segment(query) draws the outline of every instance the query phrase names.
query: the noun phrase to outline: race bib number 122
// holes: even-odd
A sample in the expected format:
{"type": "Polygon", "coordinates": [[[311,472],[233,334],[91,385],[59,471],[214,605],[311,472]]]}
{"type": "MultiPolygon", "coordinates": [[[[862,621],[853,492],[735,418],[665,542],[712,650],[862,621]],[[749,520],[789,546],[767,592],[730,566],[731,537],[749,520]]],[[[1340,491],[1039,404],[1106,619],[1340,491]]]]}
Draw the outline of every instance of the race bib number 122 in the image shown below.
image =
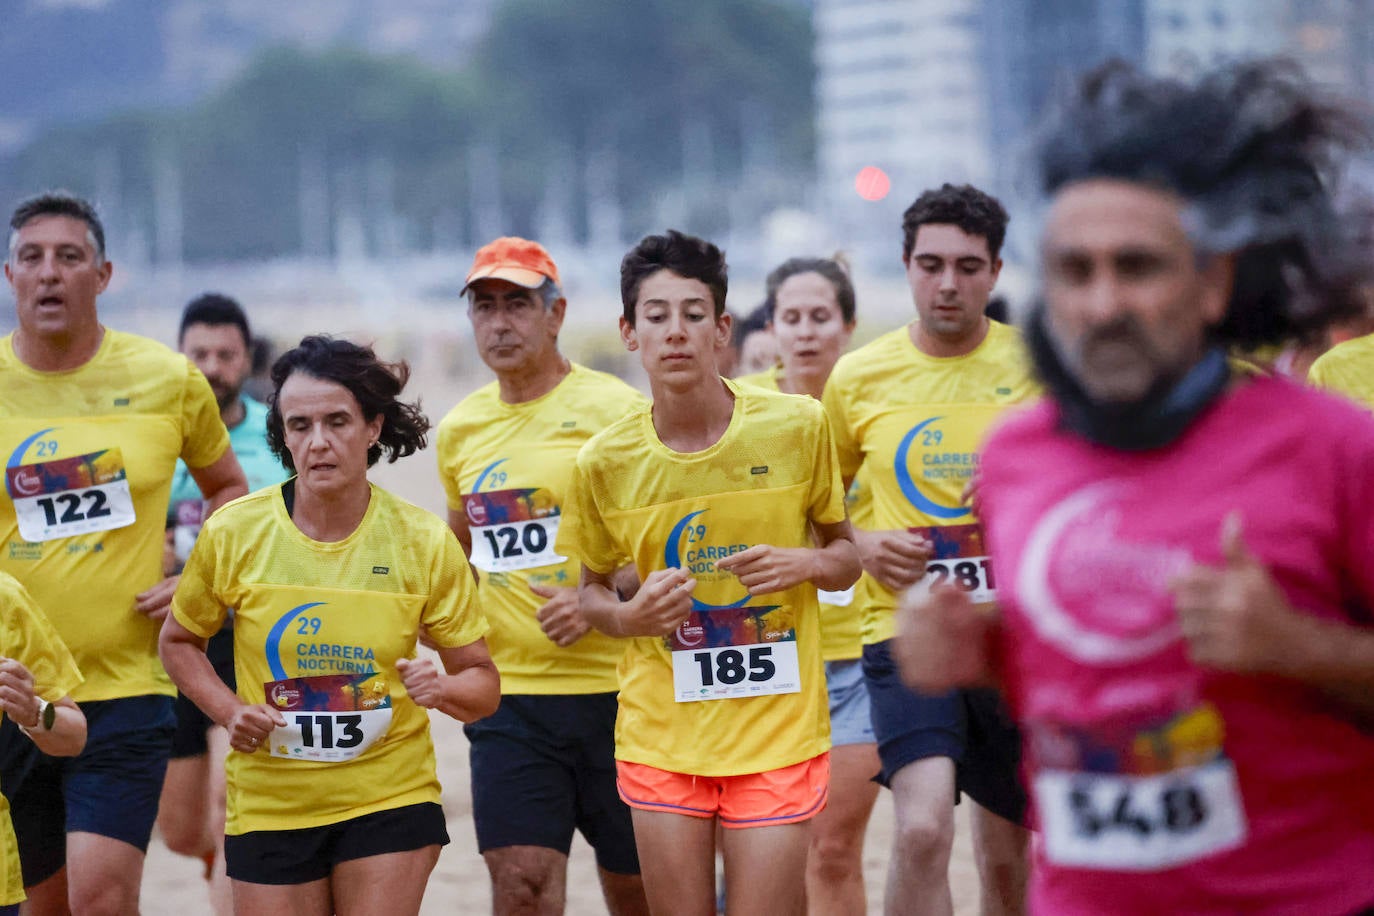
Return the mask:
{"type": "Polygon", "coordinates": [[[28,541],[40,542],[126,527],[137,519],[121,453],[116,448],[6,469],[6,487],[15,507],[20,534],[28,541]]]}

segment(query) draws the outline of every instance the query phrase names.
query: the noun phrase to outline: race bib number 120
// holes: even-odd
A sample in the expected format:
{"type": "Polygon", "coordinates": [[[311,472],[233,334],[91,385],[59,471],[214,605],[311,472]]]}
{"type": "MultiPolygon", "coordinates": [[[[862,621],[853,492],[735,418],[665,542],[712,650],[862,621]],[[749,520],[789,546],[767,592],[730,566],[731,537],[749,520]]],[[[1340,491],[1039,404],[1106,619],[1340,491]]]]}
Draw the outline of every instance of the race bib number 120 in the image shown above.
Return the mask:
{"type": "Polygon", "coordinates": [[[771,622],[769,617],[780,613],[778,606],[694,610],[689,620],[667,639],[672,656],[675,699],[680,703],[799,692],[801,688],[795,632],[790,623],[783,625],[771,622]]]}
{"type": "Polygon", "coordinates": [[[6,469],[6,488],[14,503],[20,533],[27,541],[40,542],[126,527],[137,520],[120,450],[116,448],[6,469]]]}
{"type": "Polygon", "coordinates": [[[547,491],[539,489],[510,489],[463,495],[464,506],[470,528],[472,545],[470,563],[483,572],[506,572],[560,564],[567,560],[555,550],[560,518],[559,507],[547,499],[547,491]]]}

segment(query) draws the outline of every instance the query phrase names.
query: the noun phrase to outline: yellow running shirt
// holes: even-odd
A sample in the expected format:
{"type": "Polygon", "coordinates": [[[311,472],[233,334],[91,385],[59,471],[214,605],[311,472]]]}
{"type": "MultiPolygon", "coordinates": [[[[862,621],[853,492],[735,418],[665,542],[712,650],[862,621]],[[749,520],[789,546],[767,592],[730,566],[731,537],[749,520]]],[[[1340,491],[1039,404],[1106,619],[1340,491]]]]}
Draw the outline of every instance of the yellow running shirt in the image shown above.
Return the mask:
{"type": "Polygon", "coordinates": [[[810,523],[838,523],[844,519],[843,491],[824,412],[812,398],[771,393],[725,381],[736,400],[730,424],[718,442],[703,451],[686,454],[669,450],[658,438],[647,406],[595,436],[579,453],[559,543],[577,546],[588,569],[610,575],[621,557],[631,557],[642,580],[655,570],[683,567],[697,579],[691,620],[668,638],[630,638],[621,664],[616,759],[692,775],[723,776],[757,773],[795,764],[829,749],[828,700],[819,644],[816,588],[808,582],[781,593],[751,597],[734,575],[716,570],[714,561],[761,542],[786,548],[811,546],[810,523]]]}
{"type": "Polygon", "coordinates": [[[230,443],[212,391],[202,374],[183,356],[149,339],[107,329],[95,357],[78,369],[44,373],[29,368],[14,355],[11,336],[0,339],[0,451],[6,458],[6,496],[0,500],[0,569],[19,579],[47,614],[79,664],[86,681],[72,693],[78,702],[152,694],[175,694],[157,656],[159,624],[135,610],[135,595],[160,582],[166,511],[177,458],[196,469],[210,465],[222,456],[230,443]]]}
{"type": "MultiPolygon", "coordinates": [[[[986,559],[976,521],[962,501],[962,494],[976,468],[981,445],[990,426],[1006,408],[1039,393],[1020,334],[1012,328],[992,320],[986,338],[974,351],[961,357],[939,358],[926,355],[913,344],[906,326],[883,335],[863,347],[840,358],[827,384],[823,399],[832,421],[842,474],[848,479],[863,470],[872,492],[871,530],[922,528],[946,529],[939,541],[957,545],[956,557],[968,554],[971,567],[986,559]]],[[[895,593],[872,580],[863,620],[862,643],[871,645],[894,636],[895,593]]],[[[979,567],[972,576],[987,576],[987,567],[979,567]]]]}
{"type": "Polygon", "coordinates": [[[782,369],[780,365],[775,364],[764,371],[735,377],[734,381],[738,384],[745,384],[776,392],[780,391],[780,381],[782,377],[782,369]]]}
{"type": "MultiPolygon", "coordinates": [[[[21,584],[11,576],[0,572],[0,653],[23,664],[33,676],[36,695],[49,702],[55,702],[72,693],[83,679],[71,654],[52,625],[21,584]]],[[[0,793],[0,907],[25,900],[19,855],[7,797],[0,793]]]]}
{"type": "Polygon", "coordinates": [[[234,657],[238,696],[247,704],[271,702],[283,712],[289,727],[273,730],[269,746],[252,755],[229,753],[227,763],[227,834],[320,826],[412,804],[441,801],[427,712],[408,698],[396,666],[397,659],[415,657],[418,627],[423,623],[438,646],[460,647],[481,639],[488,628],[475,602],[475,584],[459,543],[442,520],[374,486],[369,506],[359,527],[341,542],[317,542],[302,533],[287,514],[280,487],[267,488],[228,504],[206,521],[185,568],[171,608],[178,622],[205,639],[219,631],[229,607],[235,608],[234,657]]]}
{"type": "Polygon", "coordinates": [[[450,509],[465,513],[472,539],[471,564],[479,569],[479,601],[492,626],[488,646],[501,674],[504,694],[568,695],[613,692],[618,689],[617,666],[625,644],[594,629],[568,648],[560,648],[543,634],[535,615],[546,600],[530,592],[530,584],[576,588],[580,571],[578,553],[560,554],[555,545],[564,499],[578,450],[596,433],[645,405],[645,396],[613,376],[572,364],[571,371],[553,390],[538,399],[518,404],[502,403],[497,382],[486,385],[456,405],[438,426],[437,445],[439,468],[450,509]]]}
{"type": "Polygon", "coordinates": [[[1308,378],[1309,384],[1336,392],[1356,401],[1368,409],[1374,410],[1374,333],[1340,343],[1317,359],[1310,368],[1308,378]]]}
{"type": "MultiPolygon", "coordinates": [[[[860,630],[869,576],[865,573],[853,587],[842,592],[819,591],[823,660],[827,662],[858,659],[862,653],[860,630]]],[[[871,526],[871,489],[866,486],[861,473],[856,475],[846,495],[846,505],[851,522],[855,527],[866,528],[871,526]]],[[[781,367],[776,365],[763,372],[737,377],[735,382],[774,391],[780,391],[781,367]]]]}

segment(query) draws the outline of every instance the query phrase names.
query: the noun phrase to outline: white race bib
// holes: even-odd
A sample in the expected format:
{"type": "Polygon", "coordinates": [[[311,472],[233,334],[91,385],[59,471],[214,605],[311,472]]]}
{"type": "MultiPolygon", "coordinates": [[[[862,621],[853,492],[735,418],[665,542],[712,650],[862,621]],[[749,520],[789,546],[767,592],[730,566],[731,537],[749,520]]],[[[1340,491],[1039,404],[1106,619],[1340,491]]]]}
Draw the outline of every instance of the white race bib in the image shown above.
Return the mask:
{"type": "Polygon", "coordinates": [[[853,601],[856,586],[851,586],[845,590],[835,591],[818,590],[818,600],[822,604],[834,607],[848,607],[853,601]]]}
{"type": "Polygon", "coordinates": [[[190,499],[174,503],[169,513],[174,523],[173,534],[174,551],[177,562],[184,566],[197,539],[203,523],[207,503],[201,499],[190,499]]]}
{"type": "Polygon", "coordinates": [[[990,559],[984,556],[967,557],[942,560],[932,560],[927,563],[925,576],[921,583],[927,588],[946,582],[957,586],[969,594],[971,601],[975,604],[994,602],[996,598],[995,580],[991,571],[990,559]]]}
{"type": "Polygon", "coordinates": [[[769,616],[777,606],[699,609],[692,612],[688,621],[666,639],[672,658],[675,699],[680,703],[800,692],[801,682],[794,629],[776,630],[769,628],[769,616]]]}
{"type": "Polygon", "coordinates": [[[561,514],[549,491],[539,488],[518,488],[463,494],[464,509],[470,529],[472,546],[470,563],[483,572],[508,572],[565,563],[567,558],[558,554],[555,547],[561,514]]]}
{"type": "Polygon", "coordinates": [[[1151,871],[1175,867],[1243,844],[1247,829],[1233,764],[1225,757],[1203,765],[1178,769],[1161,775],[1131,776],[1046,770],[1035,776],[1034,789],[1042,826],[1047,859],[1062,866],[1119,871],[1151,871]]]}
{"type": "Polygon", "coordinates": [[[554,550],[561,516],[554,515],[543,518],[527,520],[504,525],[471,528],[472,565],[485,572],[504,572],[527,569],[563,563],[566,559],[554,550]]]}
{"type": "Polygon", "coordinates": [[[986,553],[981,525],[975,524],[922,527],[908,529],[925,536],[933,546],[932,559],[926,564],[926,574],[918,584],[926,589],[944,583],[953,584],[968,593],[973,604],[993,603],[996,599],[996,585],[991,563],[986,553]]]}
{"type": "Polygon", "coordinates": [[[6,469],[6,486],[14,504],[20,533],[28,542],[40,542],[126,527],[134,523],[136,516],[121,454],[117,448],[6,469]]]}
{"type": "Polygon", "coordinates": [[[264,684],[267,702],[277,708],[286,720],[287,726],[274,728],[267,743],[272,757],[339,763],[357,758],[384,736],[389,729],[393,713],[385,679],[379,674],[362,675],[328,675],[281,680],[264,684]]]}

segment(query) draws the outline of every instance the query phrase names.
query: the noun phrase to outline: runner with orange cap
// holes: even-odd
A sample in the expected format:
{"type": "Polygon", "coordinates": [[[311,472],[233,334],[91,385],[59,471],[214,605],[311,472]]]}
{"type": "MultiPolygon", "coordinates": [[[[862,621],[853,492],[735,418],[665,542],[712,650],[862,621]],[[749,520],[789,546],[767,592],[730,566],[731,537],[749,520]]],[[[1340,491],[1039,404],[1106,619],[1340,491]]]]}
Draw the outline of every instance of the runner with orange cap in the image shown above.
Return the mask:
{"type": "Polygon", "coordinates": [[[479,355],[497,378],[460,402],[440,423],[437,458],[448,501],[448,519],[479,577],[479,602],[491,621],[490,647],[503,679],[503,699],[496,714],[465,729],[471,744],[472,795],[478,844],[492,876],[494,912],[562,912],[566,894],[566,864],[574,831],[579,829],[595,850],[606,904],[613,915],[647,913],[629,809],[616,795],[614,737],[618,687],[617,666],[624,645],[590,627],[579,609],[576,586],[580,558],[554,549],[576,453],[591,436],[645,403],[643,396],[615,377],[573,363],[561,354],[557,341],[567,307],[555,262],[539,243],[506,236],[478,250],[464,289],[479,355]]]}

